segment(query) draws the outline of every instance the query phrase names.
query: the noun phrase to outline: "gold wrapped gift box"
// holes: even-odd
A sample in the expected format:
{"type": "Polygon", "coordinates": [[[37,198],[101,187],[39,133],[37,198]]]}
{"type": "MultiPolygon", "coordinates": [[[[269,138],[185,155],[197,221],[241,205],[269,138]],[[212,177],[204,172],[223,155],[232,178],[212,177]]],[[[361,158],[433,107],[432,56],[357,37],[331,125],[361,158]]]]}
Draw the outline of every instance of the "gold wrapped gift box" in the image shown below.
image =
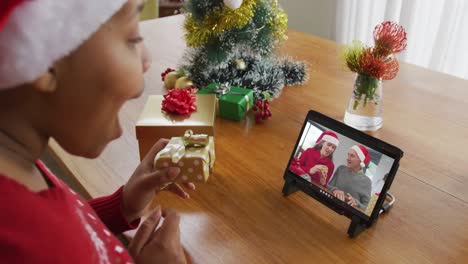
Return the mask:
{"type": "Polygon", "coordinates": [[[184,137],[172,137],[166,147],[157,154],[154,161],[154,168],[159,169],[169,167],[178,167],[182,170],[175,182],[206,182],[208,179],[214,165],[215,157],[214,140],[212,136],[204,134],[195,135],[191,130],[185,132],[184,137]]]}
{"type": "Polygon", "coordinates": [[[137,121],[136,130],[136,135],[138,140],[140,156],[141,161],[153,145],[161,138],[166,138],[168,139],[182,135],[189,129],[198,134],[206,134],[210,136],[214,136],[214,125],[216,114],[216,95],[196,95],[197,101],[196,100],[197,110],[189,115],[178,115],[168,114],[161,110],[162,102],[164,100],[163,95],[154,95],[149,97],[142,113],[137,121]]]}

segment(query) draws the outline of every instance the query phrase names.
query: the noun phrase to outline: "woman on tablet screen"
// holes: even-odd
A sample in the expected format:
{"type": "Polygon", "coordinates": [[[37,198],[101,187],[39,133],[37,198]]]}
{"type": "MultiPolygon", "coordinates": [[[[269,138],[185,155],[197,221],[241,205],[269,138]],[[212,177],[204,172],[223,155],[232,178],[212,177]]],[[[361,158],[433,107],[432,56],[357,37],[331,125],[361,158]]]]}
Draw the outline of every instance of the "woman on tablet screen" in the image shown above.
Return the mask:
{"type": "Polygon", "coordinates": [[[339,143],[338,135],[331,131],[324,131],[316,141],[315,145],[311,148],[306,149],[299,158],[295,160],[295,164],[291,165],[291,170],[296,173],[296,171],[303,171],[303,173],[299,173],[299,175],[314,183],[318,184],[324,187],[326,187],[334,170],[333,154],[339,143]]]}

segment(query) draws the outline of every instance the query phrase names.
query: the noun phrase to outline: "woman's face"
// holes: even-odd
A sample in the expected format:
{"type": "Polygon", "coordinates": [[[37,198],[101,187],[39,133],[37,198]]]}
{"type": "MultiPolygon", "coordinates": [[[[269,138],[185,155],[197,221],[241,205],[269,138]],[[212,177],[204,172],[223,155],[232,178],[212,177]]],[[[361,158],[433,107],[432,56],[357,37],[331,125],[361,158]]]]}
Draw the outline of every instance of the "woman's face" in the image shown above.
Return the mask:
{"type": "Polygon", "coordinates": [[[355,170],[360,169],[360,164],[361,162],[357,154],[354,149],[349,149],[346,161],[347,161],[347,167],[355,170]]]}
{"type": "Polygon", "coordinates": [[[320,150],[321,156],[327,157],[331,155],[335,150],[337,146],[329,142],[325,141],[323,141],[321,151],[320,150]]]}
{"type": "Polygon", "coordinates": [[[124,103],[132,98],[136,98],[143,92],[143,68],[141,44],[142,39],[139,32],[138,21],[143,2],[142,0],[129,0],[121,9],[94,34],[75,51],[54,65],[57,87],[55,92],[47,98],[50,112],[49,132],[65,150],[73,154],[91,158],[97,157],[109,142],[121,136],[122,130],[118,118],[119,111],[124,103]]]}

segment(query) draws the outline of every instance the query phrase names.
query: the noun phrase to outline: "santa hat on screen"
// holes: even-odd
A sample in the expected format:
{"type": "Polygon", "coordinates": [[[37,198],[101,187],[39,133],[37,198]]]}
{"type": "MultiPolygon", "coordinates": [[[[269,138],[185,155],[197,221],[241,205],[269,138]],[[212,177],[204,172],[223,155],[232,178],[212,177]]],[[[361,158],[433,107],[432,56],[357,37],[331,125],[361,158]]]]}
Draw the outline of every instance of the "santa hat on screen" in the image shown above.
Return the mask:
{"type": "Polygon", "coordinates": [[[331,131],[324,131],[319,137],[316,141],[316,143],[320,142],[322,140],[333,144],[337,146],[338,146],[339,142],[338,136],[333,132],[331,131]]]}
{"type": "Polygon", "coordinates": [[[367,148],[361,145],[355,145],[351,147],[357,154],[361,162],[360,165],[363,169],[370,161],[370,157],[369,152],[367,148]]]}
{"type": "Polygon", "coordinates": [[[100,26],[112,17],[128,0],[0,0],[0,89],[11,88],[34,80],[47,71],[53,63],[69,54],[92,35],[100,26]]]}

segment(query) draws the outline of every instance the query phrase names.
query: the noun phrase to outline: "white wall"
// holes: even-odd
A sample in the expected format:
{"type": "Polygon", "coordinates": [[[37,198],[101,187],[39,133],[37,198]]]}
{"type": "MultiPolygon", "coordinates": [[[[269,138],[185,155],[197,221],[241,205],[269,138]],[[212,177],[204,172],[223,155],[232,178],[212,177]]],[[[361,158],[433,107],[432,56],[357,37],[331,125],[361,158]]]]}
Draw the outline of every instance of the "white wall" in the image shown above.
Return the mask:
{"type": "Polygon", "coordinates": [[[323,38],[331,39],[332,29],[335,24],[333,15],[335,6],[334,0],[279,0],[279,2],[288,15],[288,25],[290,29],[307,33],[322,37],[323,38]]]}

